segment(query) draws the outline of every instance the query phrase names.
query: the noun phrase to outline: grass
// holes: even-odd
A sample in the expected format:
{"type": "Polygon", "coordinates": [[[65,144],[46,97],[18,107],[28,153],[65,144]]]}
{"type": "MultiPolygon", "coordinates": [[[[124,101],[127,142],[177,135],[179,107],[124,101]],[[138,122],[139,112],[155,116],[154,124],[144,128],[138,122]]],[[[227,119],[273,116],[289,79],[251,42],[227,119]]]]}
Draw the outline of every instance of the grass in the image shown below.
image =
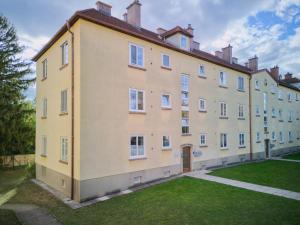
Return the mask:
{"type": "MultiPolygon", "coordinates": [[[[180,225],[184,224],[231,225],[248,225],[252,224],[259,225],[278,225],[282,224],[287,225],[299,224],[300,218],[300,202],[292,200],[237,188],[206,181],[185,177],[162,184],[137,192],[114,198],[110,200],[79,209],[75,210],[70,209],[51,195],[34,184],[27,180],[23,180],[22,184],[16,187],[16,194],[8,201],[11,203],[30,203],[39,205],[46,208],[60,220],[64,225],[85,225],[102,224],[109,225],[120,224],[125,225],[156,224],[163,224],[180,225]]],[[[8,175],[0,172],[0,177],[8,175]]],[[[21,177],[15,176],[17,180],[21,177]]]]}
{"type": "Polygon", "coordinates": [[[226,168],[216,170],[209,174],[216,176],[242,181],[278,188],[299,192],[300,192],[300,163],[293,162],[279,161],[274,161],[270,160],[264,162],[247,164],[226,168]]]}
{"type": "Polygon", "coordinates": [[[299,153],[292,154],[282,157],[285,159],[300,160],[300,151],[299,153]]]}
{"type": "Polygon", "coordinates": [[[16,217],[13,211],[1,209],[0,212],[0,224],[7,225],[21,225],[21,224],[16,217]]]}

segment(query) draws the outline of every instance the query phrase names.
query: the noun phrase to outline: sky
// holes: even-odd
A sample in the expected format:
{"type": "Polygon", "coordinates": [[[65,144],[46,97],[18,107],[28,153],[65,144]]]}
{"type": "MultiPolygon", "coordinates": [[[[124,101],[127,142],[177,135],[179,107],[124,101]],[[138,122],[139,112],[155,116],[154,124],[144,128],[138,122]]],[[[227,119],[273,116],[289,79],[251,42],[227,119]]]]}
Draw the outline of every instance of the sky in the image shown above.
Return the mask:
{"type": "MultiPolygon", "coordinates": [[[[191,23],[195,31],[195,40],[200,42],[200,49],[212,53],[230,44],[233,46],[233,56],[238,58],[240,64],[244,64],[247,60],[255,55],[259,56],[259,68],[270,68],[278,64],[281,75],[290,72],[300,78],[300,0],[177,0],[139,0],[142,4],[142,27],[154,31],[159,27],[170,29],[178,25],[185,27],[191,23]]],[[[25,46],[24,59],[31,59],[49,40],[75,11],[95,7],[95,0],[0,0],[0,14],[5,15],[16,28],[21,44],[25,46]]],[[[113,6],[112,15],[121,19],[127,7],[133,0],[102,0],[113,6]]],[[[33,99],[35,95],[35,86],[32,86],[26,93],[27,98],[33,99]]]]}

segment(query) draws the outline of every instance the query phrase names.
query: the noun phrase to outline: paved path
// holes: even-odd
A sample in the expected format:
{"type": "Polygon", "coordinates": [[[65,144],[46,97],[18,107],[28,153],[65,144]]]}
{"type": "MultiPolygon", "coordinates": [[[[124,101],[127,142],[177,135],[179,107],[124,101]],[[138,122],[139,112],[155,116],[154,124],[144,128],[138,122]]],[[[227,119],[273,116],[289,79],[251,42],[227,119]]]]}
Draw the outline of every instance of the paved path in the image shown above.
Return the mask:
{"type": "Polygon", "coordinates": [[[57,221],[55,217],[54,217],[50,214],[46,210],[35,205],[27,204],[5,204],[0,207],[0,208],[4,209],[8,209],[14,211],[19,221],[24,225],[62,225],[61,223],[57,221]]]}
{"type": "Polygon", "coordinates": [[[284,159],[279,157],[275,157],[271,159],[273,160],[284,161],[293,162],[300,163],[300,160],[284,159]]]}
{"type": "Polygon", "coordinates": [[[283,197],[300,201],[300,193],[271,187],[260,185],[250,183],[239,181],[223,178],[209,175],[205,174],[209,171],[195,171],[193,172],[187,173],[186,176],[215,182],[223,184],[241,188],[250,190],[269,194],[283,197]]]}

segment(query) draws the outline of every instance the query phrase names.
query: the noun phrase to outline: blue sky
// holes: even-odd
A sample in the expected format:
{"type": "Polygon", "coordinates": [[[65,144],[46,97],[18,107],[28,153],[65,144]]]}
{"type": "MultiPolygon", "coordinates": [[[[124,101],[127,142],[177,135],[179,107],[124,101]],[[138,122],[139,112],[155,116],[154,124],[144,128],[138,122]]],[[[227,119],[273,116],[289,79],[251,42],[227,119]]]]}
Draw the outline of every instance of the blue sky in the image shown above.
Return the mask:
{"type": "MultiPolygon", "coordinates": [[[[259,56],[259,68],[269,68],[275,65],[279,65],[281,73],[291,72],[300,78],[300,0],[254,0],[248,1],[230,0],[141,0],[142,6],[142,26],[154,31],[159,27],[169,29],[177,25],[186,27],[190,22],[195,29],[196,40],[200,42],[201,49],[212,53],[217,50],[229,44],[233,45],[233,55],[239,58],[239,63],[243,64],[249,58],[255,55],[259,56]]],[[[77,10],[95,7],[95,0],[1,0],[0,7],[0,13],[6,16],[16,26],[21,43],[27,47],[23,58],[31,58],[55,33],[72,14],[77,10]]],[[[120,18],[132,0],[102,0],[113,6],[112,11],[113,16],[120,18]]],[[[35,88],[34,86],[26,93],[29,98],[34,98],[35,88]]]]}

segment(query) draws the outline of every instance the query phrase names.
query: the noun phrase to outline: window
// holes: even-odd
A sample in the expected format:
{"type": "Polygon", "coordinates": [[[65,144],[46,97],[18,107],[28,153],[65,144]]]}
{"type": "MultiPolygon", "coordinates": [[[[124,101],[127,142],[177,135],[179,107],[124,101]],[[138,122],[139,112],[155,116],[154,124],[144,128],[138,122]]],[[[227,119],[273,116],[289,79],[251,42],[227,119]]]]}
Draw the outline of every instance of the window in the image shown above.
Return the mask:
{"type": "Polygon", "coordinates": [[[45,59],[42,63],[42,79],[46,79],[47,77],[47,59],[45,59]]]}
{"type": "Polygon", "coordinates": [[[300,118],[300,112],[297,112],[297,118],[295,119],[299,120],[300,118]]]}
{"type": "Polygon", "coordinates": [[[182,134],[189,134],[189,112],[187,111],[182,111],[182,134]]]}
{"type": "Polygon", "coordinates": [[[255,80],[255,88],[256,90],[260,90],[260,84],[259,80],[255,80]]]}
{"type": "Polygon", "coordinates": [[[170,95],[168,94],[163,94],[161,100],[161,107],[164,108],[170,109],[171,108],[171,104],[170,95]]]}
{"type": "Polygon", "coordinates": [[[268,97],[266,92],[264,92],[263,95],[264,111],[264,115],[265,114],[267,113],[268,103],[268,97]]]}
{"type": "Polygon", "coordinates": [[[256,106],[255,109],[256,116],[260,116],[260,110],[259,106],[256,106]]]}
{"type": "Polygon", "coordinates": [[[132,136],[130,139],[130,145],[131,149],[130,154],[130,158],[132,159],[145,157],[144,141],[144,137],[142,136],[132,136]]]}
{"type": "Polygon", "coordinates": [[[222,86],[227,86],[227,74],[226,73],[221,71],[219,75],[219,85],[222,86]]]}
{"type": "Polygon", "coordinates": [[[67,65],[68,63],[68,42],[64,42],[61,46],[62,58],[62,66],[67,65]]]}
{"type": "Polygon", "coordinates": [[[205,77],[206,76],[205,73],[205,67],[202,65],[200,65],[199,68],[199,73],[198,73],[200,77],[205,77]]]}
{"type": "Polygon", "coordinates": [[[168,68],[170,68],[170,59],[169,55],[163,54],[162,55],[162,66],[168,68]]]}
{"type": "Polygon", "coordinates": [[[244,116],[244,105],[242,104],[238,104],[238,118],[244,118],[245,114],[244,116]]]}
{"type": "Polygon", "coordinates": [[[187,75],[181,75],[181,93],[182,107],[183,107],[185,111],[186,110],[188,109],[189,101],[189,76],[187,75]]]}
{"type": "Polygon", "coordinates": [[[276,134],[274,130],[272,133],[272,140],[275,141],[276,141],[276,134]]]}
{"type": "Polygon", "coordinates": [[[288,116],[288,121],[291,122],[292,122],[293,114],[292,110],[291,112],[290,110],[288,116]]]}
{"type": "Polygon", "coordinates": [[[296,101],[299,101],[299,98],[297,93],[296,92],[295,97],[296,101]]]}
{"type": "Polygon", "coordinates": [[[42,136],[41,150],[41,154],[42,156],[46,156],[47,154],[47,137],[46,136],[42,136]]]}
{"type": "Polygon", "coordinates": [[[288,96],[288,101],[291,102],[292,102],[292,94],[290,93],[288,93],[287,98],[288,96]]]}
{"type": "Polygon", "coordinates": [[[278,99],[280,100],[284,99],[283,98],[282,90],[278,90],[278,99]]]}
{"type": "Polygon", "coordinates": [[[272,117],[276,117],[276,111],[274,107],[272,109],[272,117]]]}
{"type": "Polygon", "coordinates": [[[165,149],[170,149],[171,147],[171,143],[170,136],[163,136],[162,144],[162,148],[165,149]]]}
{"type": "Polygon", "coordinates": [[[245,134],[244,133],[240,133],[239,136],[239,147],[245,147],[245,134]]]}
{"type": "Polygon", "coordinates": [[[42,118],[46,118],[47,116],[47,98],[43,98],[42,103],[42,118]]]}
{"type": "Polygon", "coordinates": [[[68,158],[68,139],[65,137],[61,137],[61,161],[67,162],[68,158]]]}
{"type": "Polygon", "coordinates": [[[180,48],[187,50],[187,37],[182,35],[180,41],[180,48]]]}
{"type": "Polygon", "coordinates": [[[288,133],[288,141],[290,142],[294,141],[292,139],[292,132],[290,130],[288,133]]]}
{"type": "Polygon", "coordinates": [[[67,113],[67,90],[63,90],[62,92],[61,90],[61,113],[67,113]]]}
{"type": "Polygon", "coordinates": [[[202,112],[206,112],[206,100],[202,98],[200,98],[199,101],[199,111],[202,112]]]}
{"type": "Polygon", "coordinates": [[[260,142],[260,133],[258,131],[256,134],[256,142],[260,142]]]}
{"type": "Polygon", "coordinates": [[[145,111],[144,102],[145,97],[144,95],[144,91],[142,90],[133,89],[129,89],[129,110],[132,112],[143,112],[145,111]]]}
{"type": "Polygon", "coordinates": [[[283,132],[281,130],[279,133],[279,139],[280,143],[284,143],[284,141],[283,132]]]}
{"type": "Polygon", "coordinates": [[[130,65],[136,66],[139,67],[144,67],[144,48],[134,44],[129,44],[130,58],[130,65]]]}
{"type": "Polygon", "coordinates": [[[274,84],[272,84],[271,87],[271,93],[274,94],[276,93],[276,88],[274,84]]]}
{"type": "Polygon", "coordinates": [[[220,102],[220,117],[227,117],[227,104],[224,102],[220,102]]]}
{"type": "Polygon", "coordinates": [[[280,108],[278,112],[279,120],[282,120],[283,118],[283,114],[281,109],[280,108]]]}
{"type": "Polygon", "coordinates": [[[201,133],[200,136],[200,146],[205,147],[203,146],[207,146],[207,135],[205,133],[201,133]]]}
{"type": "Polygon", "coordinates": [[[242,77],[238,77],[238,81],[237,79],[238,83],[237,85],[238,87],[236,88],[240,91],[244,91],[244,87],[245,89],[244,84],[244,78],[242,77]]]}
{"type": "Polygon", "coordinates": [[[221,149],[225,149],[228,148],[227,135],[228,134],[222,133],[220,135],[220,145],[221,149]]]}

